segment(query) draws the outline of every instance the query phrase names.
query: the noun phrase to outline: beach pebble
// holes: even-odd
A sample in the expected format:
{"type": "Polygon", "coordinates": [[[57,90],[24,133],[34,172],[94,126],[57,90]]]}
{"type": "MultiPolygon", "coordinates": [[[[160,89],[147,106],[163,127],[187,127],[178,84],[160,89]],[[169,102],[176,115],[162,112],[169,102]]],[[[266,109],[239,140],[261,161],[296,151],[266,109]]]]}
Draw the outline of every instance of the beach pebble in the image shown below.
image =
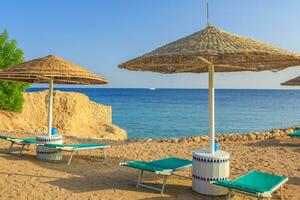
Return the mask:
{"type": "Polygon", "coordinates": [[[195,136],[197,137],[193,137],[193,141],[196,142],[201,142],[201,137],[199,136],[195,136]]]}
{"type": "Polygon", "coordinates": [[[264,135],[260,135],[256,138],[259,140],[264,140],[265,138],[265,136],[264,135]]]}
{"type": "Polygon", "coordinates": [[[202,136],[200,137],[202,141],[208,141],[209,139],[210,138],[206,135],[204,136],[202,136]]]}
{"type": "Polygon", "coordinates": [[[179,143],[184,142],[185,142],[185,138],[180,138],[179,141],[179,143]]]}
{"type": "Polygon", "coordinates": [[[180,141],[176,138],[174,138],[173,141],[173,143],[178,143],[180,141]]]}

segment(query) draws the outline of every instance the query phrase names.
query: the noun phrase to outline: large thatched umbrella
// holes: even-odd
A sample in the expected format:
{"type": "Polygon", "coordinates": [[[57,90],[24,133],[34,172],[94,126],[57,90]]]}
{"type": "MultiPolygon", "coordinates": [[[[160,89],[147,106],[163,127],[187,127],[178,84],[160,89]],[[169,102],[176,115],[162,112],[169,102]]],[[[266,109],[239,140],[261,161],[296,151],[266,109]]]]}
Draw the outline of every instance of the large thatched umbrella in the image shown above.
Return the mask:
{"type": "Polygon", "coordinates": [[[300,86],[300,76],[297,77],[292,79],[291,79],[285,82],[281,83],[282,86],[300,86]]]}
{"type": "Polygon", "coordinates": [[[182,73],[186,72],[195,73],[200,73],[209,72],[209,121],[210,153],[214,154],[214,140],[215,136],[214,121],[214,72],[258,71],[262,71],[266,70],[277,71],[288,67],[300,65],[300,57],[293,53],[272,46],[265,43],[250,39],[226,32],[209,24],[206,28],[200,31],[178,40],[165,45],[149,53],[131,60],[119,65],[120,68],[137,71],[149,71],[163,73],[182,73]]]}
{"type": "Polygon", "coordinates": [[[32,60],[22,63],[12,67],[6,68],[0,71],[0,80],[5,80],[21,82],[30,83],[49,83],[49,94],[48,117],[48,134],[51,138],[52,121],[53,87],[53,83],[64,84],[105,84],[109,81],[81,67],[56,56],[50,55],[45,57],[32,60]]]}

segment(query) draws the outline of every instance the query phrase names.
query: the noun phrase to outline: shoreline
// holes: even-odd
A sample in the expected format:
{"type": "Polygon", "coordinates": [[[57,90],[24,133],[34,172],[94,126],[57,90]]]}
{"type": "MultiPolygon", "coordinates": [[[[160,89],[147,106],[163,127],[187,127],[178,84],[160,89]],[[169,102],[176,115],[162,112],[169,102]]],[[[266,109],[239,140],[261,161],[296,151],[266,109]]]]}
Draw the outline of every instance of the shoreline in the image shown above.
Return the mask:
{"type": "MultiPolygon", "coordinates": [[[[267,139],[280,138],[287,136],[287,134],[291,134],[295,131],[300,129],[300,125],[284,128],[278,128],[270,129],[262,131],[249,132],[239,133],[222,133],[220,134],[216,133],[216,142],[239,142],[258,141],[267,139]]],[[[192,142],[208,142],[209,138],[208,135],[196,135],[184,137],[157,138],[149,138],[145,137],[139,138],[130,138],[122,140],[117,140],[107,139],[95,137],[85,137],[80,135],[80,136],[69,136],[71,137],[77,137],[78,139],[91,140],[95,139],[104,141],[137,142],[167,142],[171,143],[192,142]]],[[[21,130],[0,130],[1,133],[10,134],[32,135],[39,135],[45,133],[40,133],[21,130]]],[[[68,138],[69,135],[61,135],[68,138]]]]}
{"type": "MultiPolygon", "coordinates": [[[[287,136],[287,134],[291,134],[292,133],[296,130],[300,129],[300,126],[291,126],[293,127],[283,128],[276,128],[263,131],[248,132],[242,133],[226,133],[216,134],[215,139],[216,137],[216,142],[227,142],[256,141],[275,138],[279,138],[287,136]]],[[[209,135],[196,135],[192,136],[183,137],[163,138],[139,138],[127,139],[128,142],[149,142],[153,141],[158,142],[169,142],[173,143],[190,142],[208,142],[209,137],[207,136],[209,135]]]]}

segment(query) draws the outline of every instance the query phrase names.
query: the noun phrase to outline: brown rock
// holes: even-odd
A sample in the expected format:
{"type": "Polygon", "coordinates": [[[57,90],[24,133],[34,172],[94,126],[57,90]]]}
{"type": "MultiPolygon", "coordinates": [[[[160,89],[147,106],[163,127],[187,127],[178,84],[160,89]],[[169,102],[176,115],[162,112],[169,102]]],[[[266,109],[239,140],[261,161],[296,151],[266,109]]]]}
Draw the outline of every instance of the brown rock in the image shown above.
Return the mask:
{"type": "Polygon", "coordinates": [[[198,137],[202,140],[200,141],[204,141],[207,142],[209,139],[210,138],[206,135],[198,137]]]}
{"type": "Polygon", "coordinates": [[[257,137],[255,134],[251,133],[249,134],[247,134],[247,139],[251,141],[256,140],[256,136],[257,137]]]}
{"type": "Polygon", "coordinates": [[[172,141],[170,142],[174,143],[178,143],[180,141],[176,138],[174,138],[170,140],[172,141]]]}
{"type": "MultiPolygon", "coordinates": [[[[57,128],[59,133],[63,135],[91,138],[96,138],[116,140],[123,140],[127,139],[127,135],[126,131],[112,124],[112,110],[111,106],[107,106],[90,101],[86,95],[75,92],[68,92],[54,91],[53,108],[53,127],[57,128]]],[[[0,111],[0,130],[22,130],[28,132],[35,132],[38,134],[47,133],[48,99],[48,91],[39,92],[23,93],[24,99],[23,109],[21,113],[17,113],[4,111],[0,111]]]]}
{"type": "Polygon", "coordinates": [[[193,136],[193,141],[196,142],[201,142],[201,137],[199,136],[195,136],[194,138],[193,136]]]}

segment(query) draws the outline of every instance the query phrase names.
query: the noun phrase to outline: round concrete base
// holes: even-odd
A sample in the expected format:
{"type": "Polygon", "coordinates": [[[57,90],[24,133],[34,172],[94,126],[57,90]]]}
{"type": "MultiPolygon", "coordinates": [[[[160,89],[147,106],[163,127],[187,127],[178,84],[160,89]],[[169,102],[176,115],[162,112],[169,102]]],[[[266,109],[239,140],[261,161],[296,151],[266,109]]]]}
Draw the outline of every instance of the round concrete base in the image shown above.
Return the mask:
{"type": "Polygon", "coordinates": [[[197,192],[202,194],[218,196],[219,195],[225,195],[228,193],[228,189],[218,186],[211,183],[212,181],[223,180],[227,179],[229,176],[229,154],[224,151],[217,151],[213,154],[210,154],[208,150],[197,150],[193,152],[193,158],[192,189],[197,192]]]}
{"type": "Polygon", "coordinates": [[[38,137],[37,135],[37,140],[36,157],[39,159],[54,161],[57,160],[62,160],[62,152],[57,150],[53,148],[48,148],[43,146],[42,144],[48,143],[55,144],[61,144],[63,143],[63,139],[61,135],[55,135],[50,137],[47,135],[39,135],[38,137]]]}

